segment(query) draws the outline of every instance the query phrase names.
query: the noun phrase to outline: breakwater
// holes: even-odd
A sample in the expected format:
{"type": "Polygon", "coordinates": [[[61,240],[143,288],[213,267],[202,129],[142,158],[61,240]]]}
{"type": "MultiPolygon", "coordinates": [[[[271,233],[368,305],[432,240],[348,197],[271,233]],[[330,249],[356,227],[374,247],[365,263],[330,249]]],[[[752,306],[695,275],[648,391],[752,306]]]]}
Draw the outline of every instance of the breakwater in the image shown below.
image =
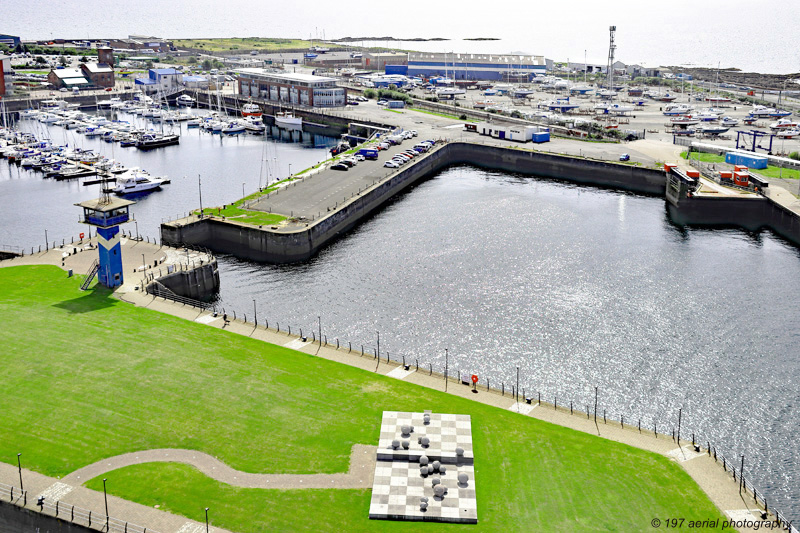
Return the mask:
{"type": "Polygon", "coordinates": [[[452,142],[437,147],[426,156],[410,164],[341,205],[314,223],[296,230],[280,230],[254,226],[214,217],[190,217],[161,224],[162,243],[178,245],[186,244],[204,246],[216,252],[229,253],[238,257],[261,262],[278,263],[289,263],[307,260],[323,247],[355,226],[400,192],[448,166],[465,163],[492,169],[553,178],[647,194],[663,195],[665,188],[664,172],[632,166],[519,149],[512,149],[478,143],[452,142]]]}

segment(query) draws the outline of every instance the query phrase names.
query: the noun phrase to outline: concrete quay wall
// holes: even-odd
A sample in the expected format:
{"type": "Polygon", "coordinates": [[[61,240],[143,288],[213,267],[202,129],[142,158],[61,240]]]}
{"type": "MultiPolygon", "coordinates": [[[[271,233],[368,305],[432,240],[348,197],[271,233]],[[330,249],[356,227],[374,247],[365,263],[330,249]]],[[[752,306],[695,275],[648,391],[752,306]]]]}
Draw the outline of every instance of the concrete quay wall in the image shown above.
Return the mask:
{"type": "Polygon", "coordinates": [[[229,253],[238,257],[260,262],[289,263],[307,260],[327,244],[355,226],[401,191],[447,166],[462,163],[472,164],[485,168],[535,175],[650,194],[664,194],[665,178],[663,172],[631,166],[473,143],[452,142],[437,148],[432,152],[401,169],[394,175],[340,206],[329,215],[308,227],[294,231],[277,231],[221,219],[192,217],[162,224],[161,229],[162,243],[174,245],[200,245],[216,252],[229,253]]]}
{"type": "MultiPolygon", "coordinates": [[[[157,278],[157,282],[179,296],[196,300],[206,301],[219,291],[220,281],[217,261],[215,259],[208,263],[185,270],[179,270],[157,278]]],[[[154,283],[150,283],[147,287],[147,292],[152,292],[151,287],[154,283]]]]}
{"type": "Polygon", "coordinates": [[[669,215],[673,222],[686,225],[718,227],[736,227],[751,231],[757,231],[767,228],[796,245],[800,247],[800,216],[768,198],[723,198],[694,196],[690,198],[682,198],[677,207],[669,202],[667,204],[669,215]]]}

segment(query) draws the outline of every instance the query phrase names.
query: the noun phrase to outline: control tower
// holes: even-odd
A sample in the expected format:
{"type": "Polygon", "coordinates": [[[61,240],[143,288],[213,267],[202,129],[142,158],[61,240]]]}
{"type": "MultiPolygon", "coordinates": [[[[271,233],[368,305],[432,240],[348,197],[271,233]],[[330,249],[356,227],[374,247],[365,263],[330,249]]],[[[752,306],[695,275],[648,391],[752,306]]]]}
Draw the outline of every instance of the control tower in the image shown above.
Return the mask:
{"type": "Polygon", "coordinates": [[[113,288],[123,284],[123,272],[119,229],[119,225],[129,221],[129,208],[134,202],[114,197],[105,194],[100,198],[82,202],[74,205],[84,208],[82,222],[96,227],[98,243],[99,257],[85,282],[86,287],[95,274],[99,274],[99,282],[106,287],[113,288]]]}

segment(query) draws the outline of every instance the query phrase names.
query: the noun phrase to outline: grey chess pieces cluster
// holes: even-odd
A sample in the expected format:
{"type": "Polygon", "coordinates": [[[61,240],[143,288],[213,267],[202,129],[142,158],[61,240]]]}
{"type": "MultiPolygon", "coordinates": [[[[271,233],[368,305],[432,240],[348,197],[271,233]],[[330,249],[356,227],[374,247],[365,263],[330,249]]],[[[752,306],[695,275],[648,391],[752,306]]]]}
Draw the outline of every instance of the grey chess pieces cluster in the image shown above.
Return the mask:
{"type": "Polygon", "coordinates": [[[477,523],[477,503],[474,482],[474,459],[472,449],[471,421],[469,415],[438,414],[427,411],[423,413],[383,412],[369,517],[374,519],[417,520],[468,523],[477,523]]]}

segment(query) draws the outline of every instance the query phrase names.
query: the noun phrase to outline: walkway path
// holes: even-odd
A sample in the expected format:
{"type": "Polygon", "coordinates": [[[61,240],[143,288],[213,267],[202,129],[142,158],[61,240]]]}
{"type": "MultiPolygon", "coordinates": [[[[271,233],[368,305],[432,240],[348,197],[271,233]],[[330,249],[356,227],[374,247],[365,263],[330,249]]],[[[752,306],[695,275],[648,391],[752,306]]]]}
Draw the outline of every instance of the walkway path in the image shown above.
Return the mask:
{"type": "Polygon", "coordinates": [[[376,447],[356,444],[351,452],[349,469],[347,473],[325,474],[256,474],[239,471],[234,469],[210,455],[192,450],[178,449],[156,449],[124,454],[102,460],[82,468],[64,477],[61,482],[70,485],[78,485],[108,472],[131,465],[153,462],[175,462],[191,465],[209,477],[232,486],[248,488],[281,489],[332,488],[351,489],[372,487],[376,456],[376,447]]]}

